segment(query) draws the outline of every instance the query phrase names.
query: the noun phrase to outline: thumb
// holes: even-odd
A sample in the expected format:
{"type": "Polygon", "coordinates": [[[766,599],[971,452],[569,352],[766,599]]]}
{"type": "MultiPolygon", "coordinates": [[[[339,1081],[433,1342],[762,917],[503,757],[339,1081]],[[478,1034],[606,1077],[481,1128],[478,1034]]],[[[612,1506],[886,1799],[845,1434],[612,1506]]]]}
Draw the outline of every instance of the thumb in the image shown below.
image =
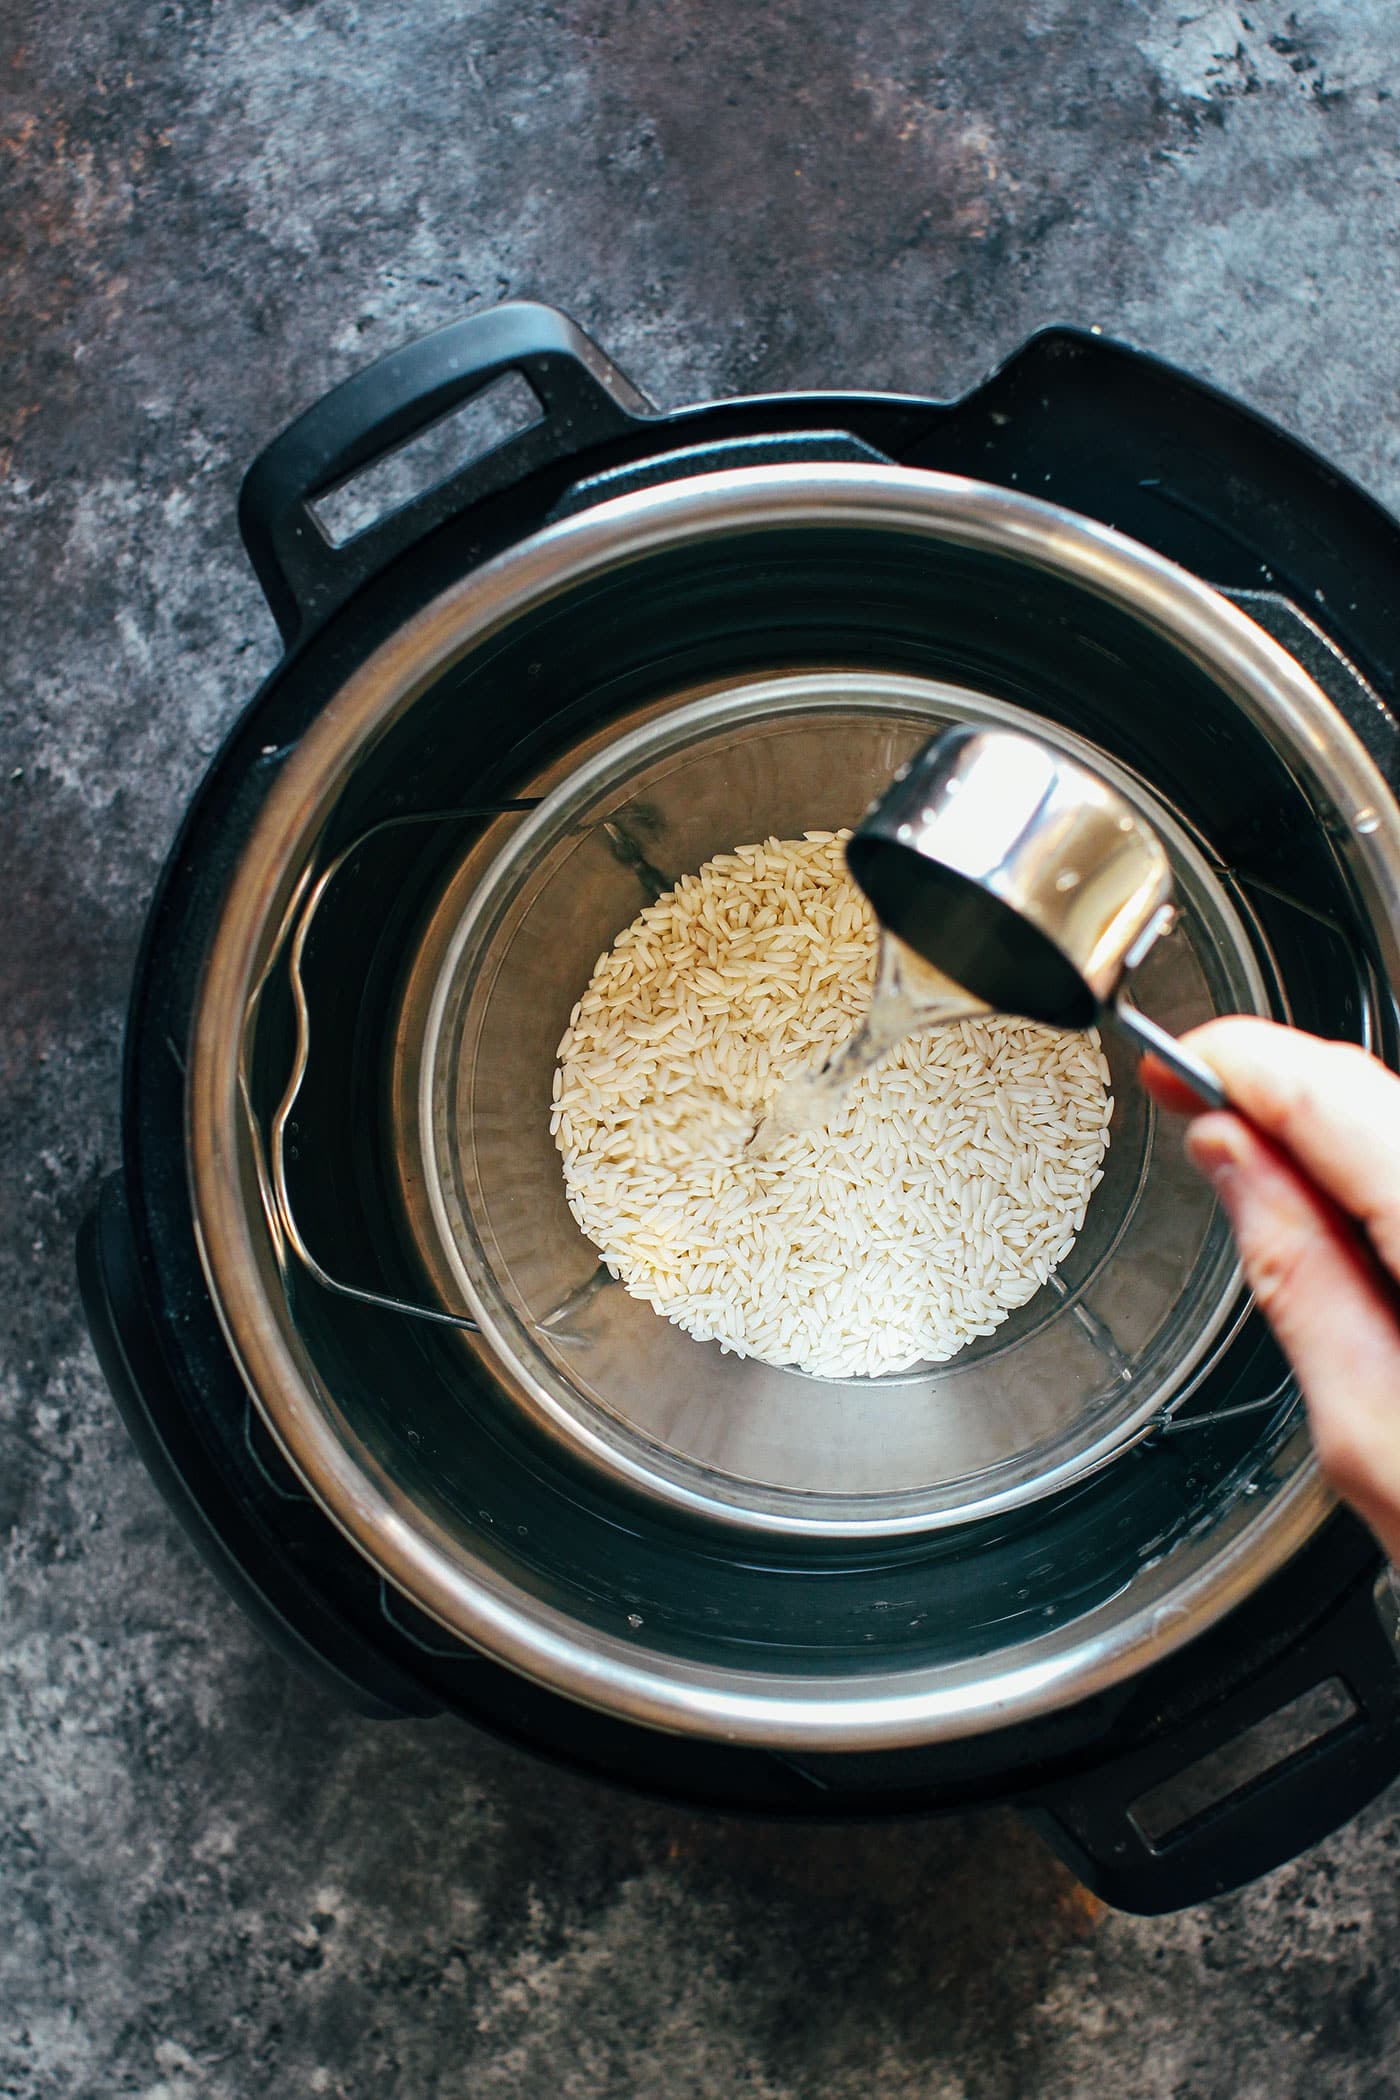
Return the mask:
{"type": "Polygon", "coordinates": [[[1392,1557],[1400,1556],[1400,1329],[1392,1290],[1356,1228],[1300,1171],[1286,1153],[1233,1114],[1210,1114],[1197,1119],[1186,1140],[1193,1161],[1212,1183],[1231,1223],[1246,1278],[1297,1375],[1308,1402],[1318,1458],[1336,1488],[1367,1519],[1392,1557]]]}

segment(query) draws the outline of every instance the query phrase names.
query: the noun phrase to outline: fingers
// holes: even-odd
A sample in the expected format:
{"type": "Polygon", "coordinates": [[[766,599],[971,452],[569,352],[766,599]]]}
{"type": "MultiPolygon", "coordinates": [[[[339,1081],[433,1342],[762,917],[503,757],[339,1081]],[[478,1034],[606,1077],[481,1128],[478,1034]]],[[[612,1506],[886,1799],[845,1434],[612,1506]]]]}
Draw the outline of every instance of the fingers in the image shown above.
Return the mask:
{"type": "Polygon", "coordinates": [[[1193,1160],[1212,1182],[1232,1224],[1246,1277],[1307,1395],[1317,1456],[1338,1491],[1367,1520],[1392,1559],[1400,1557],[1400,1312],[1391,1278],[1400,1279],[1400,1080],[1366,1052],[1248,1017],[1215,1021],[1188,1037],[1193,1049],[1219,1074],[1239,1114],[1199,1114],[1199,1104],[1153,1060],[1144,1060],[1143,1082],[1164,1106],[1197,1116],[1186,1139],[1193,1160]]]}
{"type": "Polygon", "coordinates": [[[1210,1113],[1193,1124],[1186,1141],[1193,1160],[1213,1185],[1233,1228],[1247,1280],[1297,1374],[1308,1400],[1317,1455],[1333,1484],[1373,1528],[1389,1556],[1400,1559],[1400,1329],[1391,1288],[1356,1231],[1276,1144],[1232,1114],[1210,1113]]]}
{"type": "MultiPolygon", "coordinates": [[[[1400,1079],[1358,1046],[1331,1042],[1251,1017],[1217,1020],[1192,1032],[1186,1041],[1221,1077],[1233,1105],[1257,1130],[1278,1143],[1337,1205],[1362,1223],[1378,1256],[1390,1273],[1400,1279],[1400,1079]]],[[[1182,1100],[1181,1092],[1144,1064],[1144,1080],[1163,1105],[1191,1112],[1199,1104],[1182,1100]]]]}

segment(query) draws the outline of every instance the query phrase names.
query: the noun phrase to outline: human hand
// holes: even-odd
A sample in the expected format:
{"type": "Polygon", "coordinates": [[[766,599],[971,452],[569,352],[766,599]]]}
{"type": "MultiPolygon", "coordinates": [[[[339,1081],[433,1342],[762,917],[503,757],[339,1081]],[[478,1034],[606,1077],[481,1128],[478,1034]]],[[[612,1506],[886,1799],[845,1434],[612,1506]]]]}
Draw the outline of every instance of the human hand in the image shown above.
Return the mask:
{"type": "Polygon", "coordinates": [[[1241,1017],[1210,1022],[1184,1039],[1219,1076],[1240,1113],[1199,1111],[1199,1104],[1151,1058],[1144,1061],[1143,1081],[1162,1105],[1194,1115],[1187,1136],[1188,1155],[1213,1186],[1234,1230],[1244,1274],[1297,1376],[1309,1408],[1316,1455],[1333,1485],[1368,1523],[1391,1559],[1400,1562],[1400,1108],[1400,1078],[1357,1046],[1331,1042],[1258,1019],[1241,1017]]]}

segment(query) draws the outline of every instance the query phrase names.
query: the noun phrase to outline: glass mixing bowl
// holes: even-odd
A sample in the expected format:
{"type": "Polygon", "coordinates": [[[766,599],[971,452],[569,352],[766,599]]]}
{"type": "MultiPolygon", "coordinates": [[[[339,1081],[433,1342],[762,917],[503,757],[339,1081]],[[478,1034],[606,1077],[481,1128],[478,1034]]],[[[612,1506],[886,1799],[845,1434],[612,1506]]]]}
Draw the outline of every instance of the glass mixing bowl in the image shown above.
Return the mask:
{"type": "MultiPolygon", "coordinates": [[[[854,824],[895,770],[937,729],[955,721],[1047,730],[1024,710],[966,687],[908,676],[831,669],[740,680],[657,704],[566,751],[519,791],[544,800],[530,815],[499,817],[450,875],[408,978],[398,1026],[393,1096],[401,1197],[437,1302],[471,1312],[481,1335],[463,1338],[540,1428],[643,1493],[686,1505],[710,1520],[787,1531],[890,1533],[965,1523],[1054,1491],[1101,1464],[1196,1387],[1244,1310],[1232,1244],[1217,1207],[1138,1083],[1133,1046],[1106,1034],[1116,1107],[1105,1171],[1072,1254],[1029,1303],[947,1363],[875,1380],[827,1381],[700,1344],[610,1279],[570,1215],[548,1116],[557,1045],[599,954],[654,894],[654,872],[674,878],[738,843],[854,824]]],[[[1180,910],[1177,928],[1154,949],[1135,981],[1139,1002],[1175,1031],[1227,1011],[1271,1011],[1266,948],[1181,818],[1142,781],[1086,741],[1056,729],[1050,737],[1109,776],[1152,823],[1170,851],[1180,910]]]]}

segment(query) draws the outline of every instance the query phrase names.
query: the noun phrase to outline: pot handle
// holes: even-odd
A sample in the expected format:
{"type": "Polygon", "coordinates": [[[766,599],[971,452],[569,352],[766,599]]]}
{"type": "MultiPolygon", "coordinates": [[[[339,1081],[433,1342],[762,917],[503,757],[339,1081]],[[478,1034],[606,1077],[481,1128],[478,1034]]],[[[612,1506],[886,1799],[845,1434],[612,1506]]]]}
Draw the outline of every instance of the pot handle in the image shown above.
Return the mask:
{"type": "Polygon", "coordinates": [[[1180,1727],[1165,1726],[1158,1738],[1039,1793],[1025,1810],[1056,1853],[1091,1890],[1120,1910],[1150,1916],[1208,1900],[1285,1864],[1350,1820],[1400,1773],[1400,1615],[1388,1568],[1368,1573],[1347,1589],[1306,1637],[1230,1698],[1180,1727]],[[1150,1797],[1200,1769],[1201,1791],[1210,1783],[1207,1761],[1242,1759],[1244,1735],[1295,1706],[1324,1691],[1333,1696],[1325,1731],[1175,1823],[1155,1829],[1150,1797]]]}
{"type": "Polygon", "coordinates": [[[265,596],[288,646],[325,619],[386,564],[461,511],[536,471],[628,433],[656,414],[651,405],[573,322],[555,308],[535,302],[511,302],[447,325],[394,351],[323,396],[265,448],[244,476],[239,503],[239,530],[265,596]],[[311,505],[511,372],[520,374],[539,403],[540,419],[337,546],[326,532],[311,505]]]}

